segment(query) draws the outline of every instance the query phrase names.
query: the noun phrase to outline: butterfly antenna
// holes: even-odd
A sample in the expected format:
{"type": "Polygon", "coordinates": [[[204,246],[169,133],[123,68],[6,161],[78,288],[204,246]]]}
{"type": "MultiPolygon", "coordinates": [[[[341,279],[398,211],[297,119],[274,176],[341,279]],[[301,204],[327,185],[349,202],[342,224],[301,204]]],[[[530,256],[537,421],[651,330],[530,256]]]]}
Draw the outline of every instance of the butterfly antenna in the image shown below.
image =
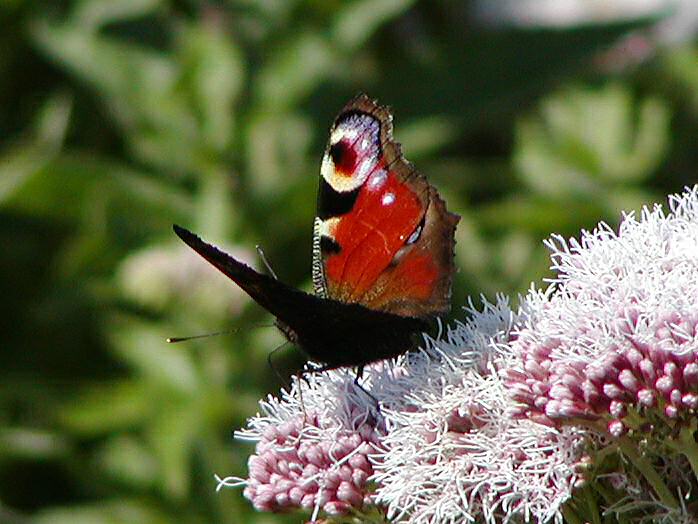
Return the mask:
{"type": "Polygon", "coordinates": [[[278,278],[276,274],[267,260],[263,250],[261,246],[260,245],[256,245],[255,247],[257,252],[261,259],[267,270],[274,278],[274,279],[278,280],[278,278]]]}
{"type": "Polygon", "coordinates": [[[195,339],[205,338],[223,335],[231,334],[236,332],[240,330],[236,328],[237,329],[233,329],[216,332],[195,335],[191,336],[181,337],[169,337],[165,340],[169,343],[176,343],[183,342],[195,339]]]}

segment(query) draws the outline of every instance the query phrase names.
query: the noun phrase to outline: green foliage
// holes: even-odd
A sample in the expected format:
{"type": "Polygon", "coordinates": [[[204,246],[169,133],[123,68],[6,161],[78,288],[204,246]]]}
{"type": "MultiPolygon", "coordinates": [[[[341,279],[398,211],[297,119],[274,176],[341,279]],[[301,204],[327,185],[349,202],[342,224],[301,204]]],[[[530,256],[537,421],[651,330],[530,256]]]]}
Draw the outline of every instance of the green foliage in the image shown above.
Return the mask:
{"type": "MultiPolygon", "coordinates": [[[[621,208],[636,208],[695,180],[695,138],[698,92],[697,48],[670,49],[636,70],[608,75],[589,67],[590,59],[635,25],[592,26],[564,31],[486,30],[468,25],[467,5],[409,0],[172,2],[165,0],[85,0],[59,3],[17,0],[0,4],[0,19],[11,22],[0,37],[0,222],[4,248],[0,254],[4,346],[0,386],[0,517],[49,523],[266,522],[285,520],[255,513],[239,492],[215,493],[214,473],[244,475],[249,446],[231,441],[230,432],[256,411],[256,399],[279,388],[279,381],[266,364],[266,355],[283,340],[273,329],[256,327],[272,320],[173,237],[171,223],[181,223],[253,262],[258,242],[281,278],[308,288],[311,228],[320,155],[333,114],[353,95],[363,90],[394,106],[396,133],[410,159],[428,174],[463,220],[458,228],[456,306],[470,295],[519,292],[544,275],[547,259],[540,241],[553,231],[570,235],[601,220],[616,221],[621,208]],[[168,346],[165,337],[241,327],[239,333],[168,346]]],[[[294,370],[299,361],[283,354],[276,362],[284,371],[294,370]]]]}

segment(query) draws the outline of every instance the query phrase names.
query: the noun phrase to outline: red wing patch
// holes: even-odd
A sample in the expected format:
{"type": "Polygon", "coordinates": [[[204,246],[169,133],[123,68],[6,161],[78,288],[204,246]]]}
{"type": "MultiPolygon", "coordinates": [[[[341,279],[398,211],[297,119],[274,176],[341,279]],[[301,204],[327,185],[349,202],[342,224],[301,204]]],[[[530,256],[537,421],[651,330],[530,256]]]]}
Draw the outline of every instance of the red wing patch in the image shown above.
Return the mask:
{"type": "Polygon", "coordinates": [[[382,169],[375,172],[362,187],[351,213],[340,218],[332,233],[335,241],[341,248],[339,253],[329,256],[326,261],[326,272],[330,295],[348,302],[361,302],[380,275],[392,262],[396,254],[415,230],[421,221],[425,211],[421,201],[406,184],[400,181],[394,173],[386,174],[382,169]],[[373,177],[382,179],[381,184],[372,189],[371,184],[373,177]]]}

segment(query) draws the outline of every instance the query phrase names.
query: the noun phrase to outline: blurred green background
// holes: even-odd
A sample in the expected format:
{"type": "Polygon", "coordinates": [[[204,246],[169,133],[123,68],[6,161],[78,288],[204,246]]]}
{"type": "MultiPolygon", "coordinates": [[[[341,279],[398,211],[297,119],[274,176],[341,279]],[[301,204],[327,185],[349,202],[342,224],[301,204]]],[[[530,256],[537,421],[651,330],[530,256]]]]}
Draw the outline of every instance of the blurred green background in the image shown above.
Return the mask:
{"type": "MultiPolygon", "coordinates": [[[[172,235],[171,223],[180,223],[255,264],[254,245],[259,243],[282,280],[310,289],[311,224],[320,159],[331,119],[349,98],[363,90],[394,109],[397,136],[408,158],[429,176],[461,220],[457,235],[456,307],[472,296],[521,293],[547,274],[548,258],[541,240],[554,231],[569,236],[602,220],[617,224],[620,209],[636,209],[696,182],[698,114],[698,49],[694,32],[680,2],[634,2],[651,8],[630,13],[621,9],[559,19],[544,16],[546,1],[529,1],[530,11],[518,17],[507,1],[327,0],[110,0],[54,1],[6,0],[0,3],[0,326],[0,523],[298,522],[301,517],[256,514],[236,489],[216,493],[213,475],[243,475],[251,445],[233,441],[230,434],[257,410],[256,400],[279,389],[279,381],[266,364],[266,355],[283,341],[267,315],[172,235]],[[168,346],[164,338],[241,327],[233,334],[168,346]]],[[[276,358],[278,367],[291,370],[303,361],[289,349],[276,358]]]]}

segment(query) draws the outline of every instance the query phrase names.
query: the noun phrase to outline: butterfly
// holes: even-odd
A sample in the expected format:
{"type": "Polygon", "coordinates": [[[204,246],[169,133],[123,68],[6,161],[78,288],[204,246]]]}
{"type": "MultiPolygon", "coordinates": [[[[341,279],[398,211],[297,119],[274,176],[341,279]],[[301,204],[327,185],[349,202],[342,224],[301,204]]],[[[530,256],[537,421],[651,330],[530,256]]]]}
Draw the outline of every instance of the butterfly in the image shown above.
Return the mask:
{"type": "Polygon", "coordinates": [[[321,164],[316,217],[314,221],[312,274],[314,293],[310,294],[285,284],[273,276],[260,273],[179,226],[173,225],[175,233],[188,245],[233,281],[261,306],[276,317],[276,324],[288,340],[321,366],[313,372],[345,367],[357,367],[357,381],[367,363],[398,356],[416,346],[416,335],[429,329],[429,319],[449,312],[454,260],[455,230],[460,217],[448,211],[437,191],[402,155],[400,145],[393,140],[392,116],[387,108],[362,94],[348,102],[335,119],[321,164]]]}

